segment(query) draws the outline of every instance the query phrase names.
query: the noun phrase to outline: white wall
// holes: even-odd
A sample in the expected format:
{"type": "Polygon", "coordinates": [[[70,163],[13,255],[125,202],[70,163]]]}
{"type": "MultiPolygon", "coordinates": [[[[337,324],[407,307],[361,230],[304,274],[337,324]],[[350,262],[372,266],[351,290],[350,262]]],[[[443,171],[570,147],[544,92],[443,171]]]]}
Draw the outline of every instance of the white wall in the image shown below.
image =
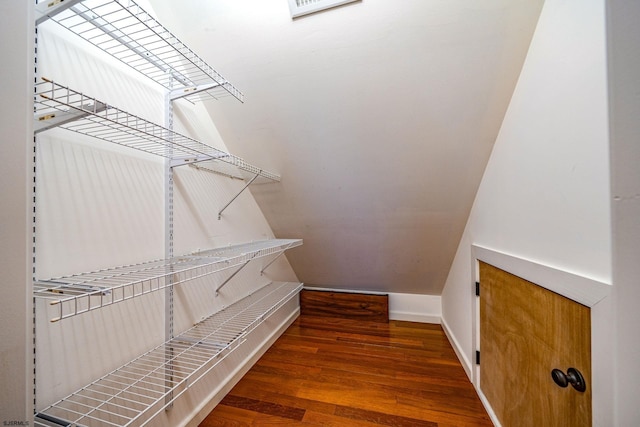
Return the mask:
{"type": "Polygon", "coordinates": [[[640,407],[639,403],[640,389],[640,364],[640,341],[638,331],[640,316],[638,305],[640,298],[640,288],[638,281],[640,266],[638,259],[640,252],[640,157],[640,67],[640,51],[638,42],[640,38],[640,2],[633,0],[609,0],[607,9],[610,106],[613,238],[613,281],[614,285],[613,304],[613,346],[609,349],[608,366],[615,379],[613,390],[614,402],[612,411],[616,417],[614,425],[624,427],[636,426],[640,421],[640,407]]]}
{"type": "Polygon", "coordinates": [[[3,1],[0,5],[0,53],[2,57],[0,76],[3,82],[3,101],[0,107],[0,130],[2,137],[0,144],[0,157],[3,161],[3,175],[0,181],[0,261],[3,270],[2,295],[0,302],[0,417],[0,424],[15,421],[32,423],[33,388],[32,384],[33,360],[31,345],[32,316],[31,299],[31,243],[33,143],[32,128],[33,36],[33,2],[3,1]]]}
{"type": "Polygon", "coordinates": [[[198,1],[151,0],[159,15],[202,55],[220,63],[221,71],[234,76],[246,95],[245,104],[208,104],[208,108],[228,146],[243,156],[260,158],[284,174],[277,191],[266,185],[251,189],[276,235],[305,238],[305,245],[289,257],[298,275],[305,283],[333,288],[438,296],[444,284],[483,171],[511,95],[542,5],[543,0],[498,0],[484,1],[452,0],[365,0],[292,21],[286,0],[198,1]]]}
{"type": "MultiPolygon", "coordinates": [[[[546,0],[523,68],[489,161],[442,295],[444,324],[459,346],[469,373],[474,339],[473,299],[474,264],[471,245],[476,244],[534,264],[548,267],[596,282],[611,284],[611,250],[609,190],[607,87],[606,72],[604,0],[546,0]]],[[[603,349],[594,354],[594,381],[606,388],[600,381],[603,349]]],[[[594,316],[605,320],[608,311],[596,306],[594,316]]],[[[595,404],[594,417],[608,410],[595,404]]],[[[594,337],[601,337],[601,323],[594,327],[594,337]]]]}

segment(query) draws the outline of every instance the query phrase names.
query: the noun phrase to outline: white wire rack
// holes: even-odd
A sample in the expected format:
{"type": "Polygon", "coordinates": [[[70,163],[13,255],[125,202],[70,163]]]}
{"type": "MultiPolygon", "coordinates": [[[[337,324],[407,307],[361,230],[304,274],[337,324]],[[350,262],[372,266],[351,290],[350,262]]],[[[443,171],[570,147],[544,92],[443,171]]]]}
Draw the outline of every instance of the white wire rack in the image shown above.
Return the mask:
{"type": "Polygon", "coordinates": [[[223,172],[230,174],[229,168],[246,172],[273,181],[280,181],[280,176],[257,167],[236,156],[230,154],[109,105],[87,95],[45,79],[35,85],[34,109],[35,107],[34,128],[37,133],[56,127],[61,127],[82,134],[166,158],[170,158],[172,166],[176,166],[206,161],[215,168],[216,163],[224,168],[223,172]]]}
{"type": "Polygon", "coordinates": [[[38,4],[36,24],[51,19],[120,61],[170,90],[174,89],[177,97],[190,97],[196,100],[217,98],[230,95],[243,102],[242,93],[132,0],[69,0],[65,1],[42,1],[38,4]]]}
{"type": "Polygon", "coordinates": [[[282,282],[272,282],[254,293],[206,319],[190,329],[43,410],[36,414],[35,426],[144,426],[173,401],[199,380],[246,340],[247,335],[284,304],[296,296],[302,287],[302,283],[282,282]]]}
{"type": "Polygon", "coordinates": [[[50,305],[55,307],[56,316],[50,320],[53,322],[166,288],[183,283],[234,267],[242,267],[252,260],[272,255],[279,255],[286,250],[303,244],[301,239],[273,239],[203,251],[183,256],[73,275],[45,280],[36,280],[34,284],[34,296],[48,301],[50,305]]]}

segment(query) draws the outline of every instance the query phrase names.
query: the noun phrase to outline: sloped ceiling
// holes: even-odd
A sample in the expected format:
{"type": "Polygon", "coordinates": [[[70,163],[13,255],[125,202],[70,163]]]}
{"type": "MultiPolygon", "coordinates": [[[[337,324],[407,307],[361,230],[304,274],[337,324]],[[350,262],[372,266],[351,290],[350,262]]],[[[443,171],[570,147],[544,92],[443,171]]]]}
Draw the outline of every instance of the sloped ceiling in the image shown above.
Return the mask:
{"type": "Polygon", "coordinates": [[[277,237],[304,238],[304,246],[286,253],[299,279],[308,285],[361,290],[440,295],[482,175],[529,46],[543,0],[365,0],[292,21],[286,0],[149,0],[160,20],[241,90],[247,99],[243,105],[229,98],[205,104],[230,152],[282,175],[282,183],[252,186],[251,190],[277,237]]]}

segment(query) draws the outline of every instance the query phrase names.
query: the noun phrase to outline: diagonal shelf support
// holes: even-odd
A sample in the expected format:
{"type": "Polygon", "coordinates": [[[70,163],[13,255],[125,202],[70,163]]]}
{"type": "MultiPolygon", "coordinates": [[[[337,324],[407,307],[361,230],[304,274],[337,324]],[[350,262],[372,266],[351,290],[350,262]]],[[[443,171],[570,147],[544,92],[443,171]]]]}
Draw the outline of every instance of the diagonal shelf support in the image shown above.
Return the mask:
{"type": "Polygon", "coordinates": [[[260,272],[261,275],[263,275],[265,270],[270,266],[285,253],[286,250],[292,247],[293,243],[292,244],[287,246],[287,247],[282,248],[282,249],[278,255],[265,266],[264,266],[260,272]]]}
{"type": "Polygon", "coordinates": [[[255,181],[260,175],[260,171],[259,171],[233,198],[219,211],[218,216],[218,220],[220,220],[223,212],[225,211],[232,202],[236,200],[237,197],[255,181]]]}
{"type": "Polygon", "coordinates": [[[217,287],[215,292],[216,298],[218,295],[220,290],[227,284],[242,270],[256,257],[257,253],[252,255],[251,258],[247,260],[233,273],[221,284],[217,287]]]}
{"type": "Polygon", "coordinates": [[[246,261],[233,273],[221,284],[216,288],[215,295],[218,296],[220,290],[227,284],[242,270],[250,263],[251,259],[246,261]]]}

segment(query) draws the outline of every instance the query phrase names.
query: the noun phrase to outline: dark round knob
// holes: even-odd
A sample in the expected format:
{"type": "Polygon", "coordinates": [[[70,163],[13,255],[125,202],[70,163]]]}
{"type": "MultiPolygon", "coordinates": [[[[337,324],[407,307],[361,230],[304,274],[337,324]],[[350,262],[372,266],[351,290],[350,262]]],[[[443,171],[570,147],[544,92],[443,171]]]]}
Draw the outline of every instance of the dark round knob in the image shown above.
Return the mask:
{"type": "Polygon", "coordinates": [[[569,382],[573,387],[575,389],[580,392],[584,392],[586,389],[586,383],[581,373],[577,369],[573,368],[569,368],[567,371],[567,377],[569,382]]]}
{"type": "Polygon", "coordinates": [[[551,373],[554,382],[559,386],[563,388],[565,388],[568,386],[569,382],[566,375],[565,376],[564,372],[558,369],[553,369],[551,373]]]}
{"type": "Polygon", "coordinates": [[[580,392],[584,392],[586,389],[586,383],[583,376],[576,368],[570,368],[567,370],[567,374],[558,369],[553,369],[551,373],[552,378],[555,383],[562,388],[566,388],[570,383],[573,388],[580,392]]]}

